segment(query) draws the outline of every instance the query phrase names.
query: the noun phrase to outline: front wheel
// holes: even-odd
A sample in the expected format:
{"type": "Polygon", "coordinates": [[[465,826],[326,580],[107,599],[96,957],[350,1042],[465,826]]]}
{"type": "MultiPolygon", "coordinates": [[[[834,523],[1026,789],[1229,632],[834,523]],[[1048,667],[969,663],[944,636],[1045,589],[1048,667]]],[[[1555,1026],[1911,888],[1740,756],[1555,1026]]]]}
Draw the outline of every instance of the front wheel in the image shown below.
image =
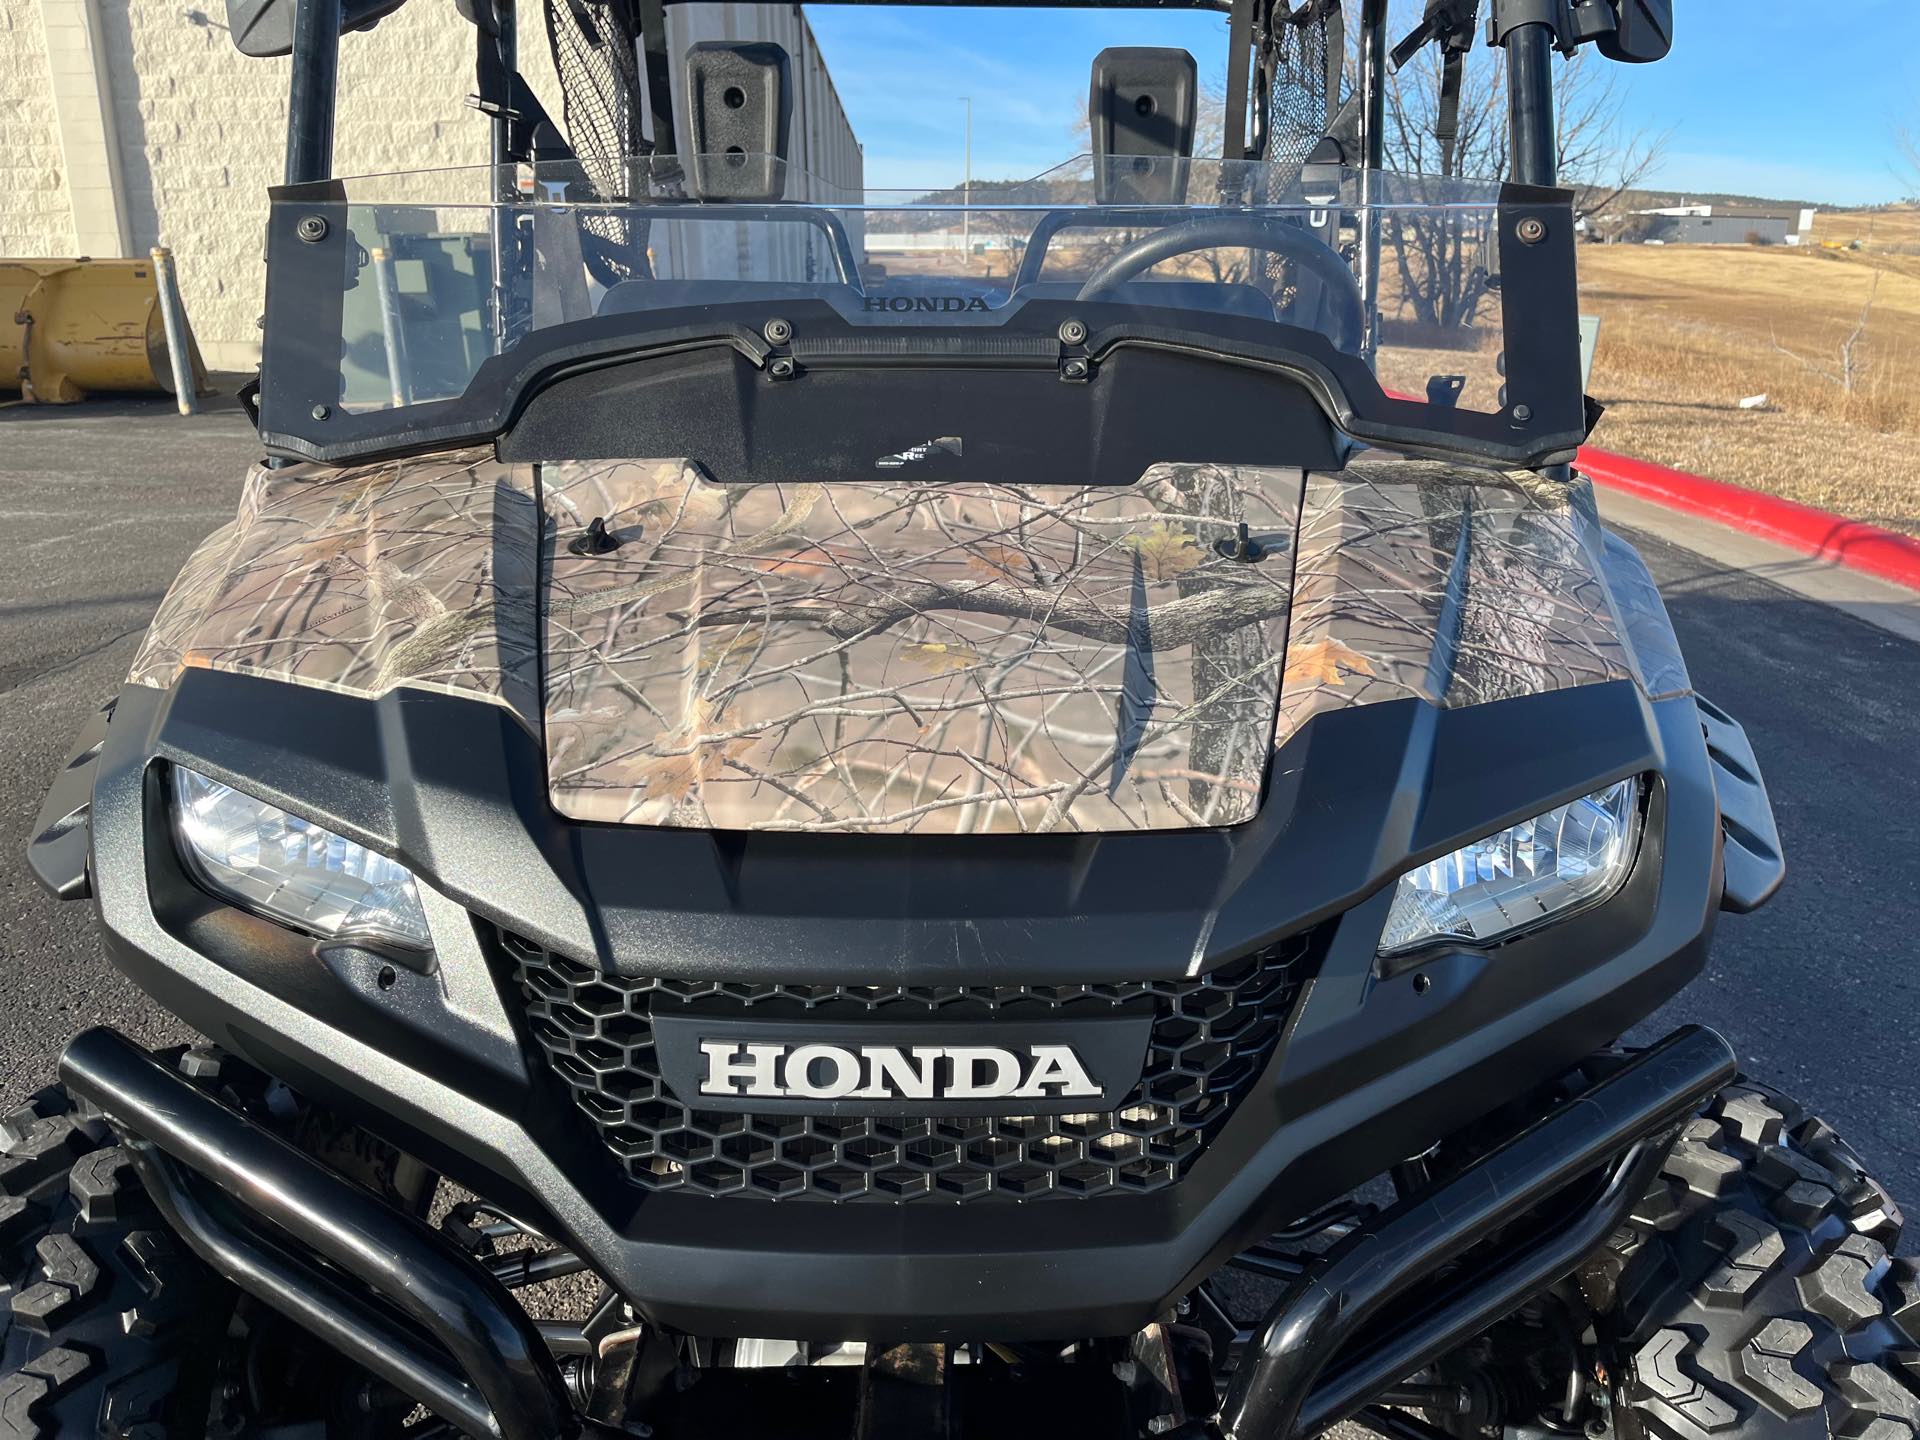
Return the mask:
{"type": "Polygon", "coordinates": [[[1604,1353],[1612,1359],[1616,1433],[1672,1440],[1829,1440],[1909,1440],[1920,1433],[1920,1264],[1890,1255],[1900,1237],[1902,1215],[1833,1130],[1770,1088],[1744,1081],[1723,1092],[1682,1134],[1651,1193],[1605,1255],[1582,1274],[1604,1353]]]}
{"type": "MultiPolygon", "coordinates": [[[[0,1121],[0,1331],[0,1440],[52,1437],[75,1440],[222,1440],[299,1430],[320,1440],[369,1440],[401,1434],[412,1403],[236,1291],[169,1230],[131,1161],[97,1111],[54,1086],[0,1121]]],[[[300,1101],[289,1089],[210,1046],[158,1056],[290,1141],[416,1214],[434,1191],[432,1175],[371,1137],[300,1101]]]]}
{"type": "MultiPolygon", "coordinates": [[[[166,1229],[121,1147],[99,1116],[56,1087],[42,1091],[0,1123],[0,1278],[9,1286],[0,1325],[0,1440],[41,1436],[164,1437],[205,1435],[214,1397],[215,1361],[235,1306],[235,1293],[166,1229]]],[[[189,1053],[182,1065],[201,1063],[189,1053]]]]}

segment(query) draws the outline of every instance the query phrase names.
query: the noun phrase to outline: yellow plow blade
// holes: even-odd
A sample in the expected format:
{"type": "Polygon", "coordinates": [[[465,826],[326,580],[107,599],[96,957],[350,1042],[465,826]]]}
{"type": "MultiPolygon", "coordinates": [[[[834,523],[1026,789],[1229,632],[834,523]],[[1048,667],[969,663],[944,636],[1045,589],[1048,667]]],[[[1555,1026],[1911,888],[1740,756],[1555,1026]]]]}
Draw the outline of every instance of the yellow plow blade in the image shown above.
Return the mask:
{"type": "MultiPolygon", "coordinates": [[[[0,260],[0,388],[18,388],[23,399],[37,403],[72,403],[97,392],[175,392],[153,262],[146,259],[81,259],[0,260]]],[[[195,390],[205,389],[205,370],[189,330],[187,345],[195,390]]]]}

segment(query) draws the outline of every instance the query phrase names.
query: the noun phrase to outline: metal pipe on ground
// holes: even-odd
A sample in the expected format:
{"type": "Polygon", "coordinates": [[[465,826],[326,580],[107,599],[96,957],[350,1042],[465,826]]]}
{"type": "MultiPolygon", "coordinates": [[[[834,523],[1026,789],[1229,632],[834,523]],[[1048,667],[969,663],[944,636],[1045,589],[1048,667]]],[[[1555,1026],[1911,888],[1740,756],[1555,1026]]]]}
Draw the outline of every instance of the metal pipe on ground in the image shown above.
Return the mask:
{"type": "Polygon", "coordinates": [[[192,371],[191,344],[171,249],[157,246],[150,249],[158,304],[167,341],[167,349],[179,413],[184,416],[197,412],[196,387],[192,371]]]}
{"type": "Polygon", "coordinates": [[[383,341],[391,403],[397,408],[411,404],[408,361],[404,325],[390,250],[376,244],[369,252],[379,304],[383,341]]]}

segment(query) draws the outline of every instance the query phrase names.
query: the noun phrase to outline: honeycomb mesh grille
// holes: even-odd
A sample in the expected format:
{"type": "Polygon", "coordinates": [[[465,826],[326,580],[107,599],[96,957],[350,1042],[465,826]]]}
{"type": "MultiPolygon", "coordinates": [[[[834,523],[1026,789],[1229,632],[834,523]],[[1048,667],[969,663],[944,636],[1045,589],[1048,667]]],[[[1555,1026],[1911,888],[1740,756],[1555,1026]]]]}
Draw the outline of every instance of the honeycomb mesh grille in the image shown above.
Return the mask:
{"type": "Polygon", "coordinates": [[[500,943],[514,967],[532,1033],[552,1068],[635,1184],[651,1190],[813,1201],[1014,1200],[1152,1192],[1177,1182],[1220,1128],[1270,1060],[1299,991],[1308,944],[1299,936],[1198,979],[1101,984],[1003,987],[802,985],[637,978],[610,974],[501,931],[500,943]],[[661,1079],[650,1022],[655,1011],[793,1017],[799,1035],[807,1018],[834,1019],[880,1014],[941,1020],[1098,1017],[1121,1007],[1154,1012],[1143,1076],[1123,1104],[1113,1111],[972,1119],[769,1115],[704,1110],[676,1099],[661,1079]]]}

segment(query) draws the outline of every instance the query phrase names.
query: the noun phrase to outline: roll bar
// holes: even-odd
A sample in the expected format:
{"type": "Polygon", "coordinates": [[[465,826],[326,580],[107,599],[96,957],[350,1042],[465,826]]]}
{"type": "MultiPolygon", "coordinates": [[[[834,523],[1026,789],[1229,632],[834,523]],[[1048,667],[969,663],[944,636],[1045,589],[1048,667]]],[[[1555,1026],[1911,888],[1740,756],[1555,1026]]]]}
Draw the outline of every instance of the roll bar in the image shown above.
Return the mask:
{"type": "MultiPolygon", "coordinates": [[[[1538,0],[1493,0],[1489,40],[1507,50],[1514,182],[1532,185],[1555,184],[1551,54],[1616,33],[1565,34],[1556,7],[1538,0]]],[[[332,179],[332,149],[342,0],[294,0],[291,88],[285,171],[286,184],[332,179]]],[[[1105,0],[1100,9],[1178,8],[1226,11],[1232,18],[1227,152],[1231,158],[1260,158],[1265,126],[1257,124],[1247,145],[1247,103],[1260,116],[1270,109],[1272,75],[1259,60],[1278,3],[1285,14],[1288,0],[1105,0]]],[[[475,103],[492,122],[492,161],[497,166],[527,159],[524,128],[511,125],[515,110],[507,93],[514,77],[513,0],[473,0],[461,6],[478,30],[480,92],[475,103]]],[[[1384,94],[1388,71],[1387,0],[1360,0],[1358,154],[1347,160],[1357,168],[1378,170],[1384,161],[1384,94]]],[[[642,22],[651,89],[656,88],[665,64],[664,6],[688,0],[634,0],[642,22]]],[[[1442,8],[1474,24],[1480,0],[1428,0],[1428,21],[1442,8]]],[[[939,3],[1018,8],[1029,0],[934,0],[939,3]]],[[[656,98],[656,135],[662,118],[671,125],[671,110],[656,98]]],[[[1646,8],[1649,0],[1614,0],[1615,6],[1646,8]]],[[[840,4],[889,3],[885,0],[820,0],[840,4]]],[[[1342,0],[1308,0],[1339,12],[1342,0]]]]}

